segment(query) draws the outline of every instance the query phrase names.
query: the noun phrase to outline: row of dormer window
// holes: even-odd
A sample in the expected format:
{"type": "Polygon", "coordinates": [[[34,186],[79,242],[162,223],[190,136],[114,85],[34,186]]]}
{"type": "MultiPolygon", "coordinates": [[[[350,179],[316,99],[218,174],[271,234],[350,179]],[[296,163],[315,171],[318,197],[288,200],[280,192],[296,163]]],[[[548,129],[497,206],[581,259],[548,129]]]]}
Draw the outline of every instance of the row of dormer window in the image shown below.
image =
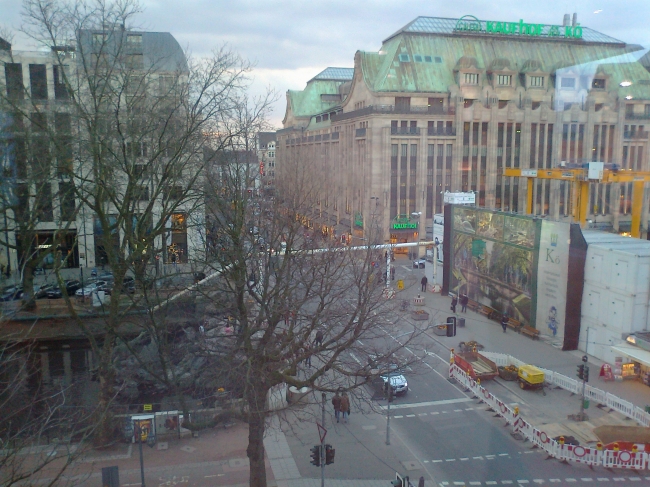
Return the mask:
{"type": "MultiPolygon", "coordinates": [[[[569,90],[577,89],[579,87],[605,90],[607,81],[603,78],[592,78],[588,76],[579,76],[581,77],[560,75],[559,88],[569,90]]],[[[520,75],[522,84],[530,88],[545,88],[546,76],[542,75],[520,75]]],[[[497,74],[492,76],[492,81],[495,87],[513,87],[513,75],[509,74],[497,74]]],[[[463,73],[463,85],[478,86],[480,81],[480,73],[463,73]]]]}

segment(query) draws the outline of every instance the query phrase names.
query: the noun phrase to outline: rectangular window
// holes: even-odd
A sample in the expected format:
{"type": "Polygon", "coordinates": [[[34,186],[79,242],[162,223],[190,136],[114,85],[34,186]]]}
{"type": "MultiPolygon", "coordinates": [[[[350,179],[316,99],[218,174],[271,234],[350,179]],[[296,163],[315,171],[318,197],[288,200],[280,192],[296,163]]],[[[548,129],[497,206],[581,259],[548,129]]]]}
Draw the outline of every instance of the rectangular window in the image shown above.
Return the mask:
{"type": "Polygon", "coordinates": [[[410,110],[411,98],[409,97],[395,97],[395,109],[397,110],[409,112],[410,110]]]}
{"type": "Polygon", "coordinates": [[[73,183],[59,182],[59,199],[61,214],[61,221],[71,221],[75,219],[75,188],[73,183]]]}
{"type": "Polygon", "coordinates": [[[42,64],[29,64],[31,95],[34,100],[45,100],[48,98],[47,87],[46,65],[42,64]]]}
{"type": "Polygon", "coordinates": [[[10,99],[24,99],[24,87],[22,69],[22,64],[18,63],[5,63],[5,73],[7,97],[10,99]]]}
{"type": "Polygon", "coordinates": [[[51,187],[51,183],[37,183],[36,186],[35,211],[37,219],[42,222],[49,222],[53,221],[53,211],[51,187]]]}
{"type": "Polygon", "coordinates": [[[575,78],[568,77],[565,77],[561,78],[561,88],[573,89],[575,86],[576,81],[575,78]]]}
{"type": "Polygon", "coordinates": [[[468,85],[478,85],[479,80],[479,76],[478,73],[465,73],[464,76],[464,83],[468,85]]]}
{"type": "Polygon", "coordinates": [[[128,54],[126,57],[126,67],[132,69],[144,69],[143,54],[128,54]]]}
{"type": "Polygon", "coordinates": [[[32,176],[37,179],[48,179],[50,176],[50,159],[49,140],[45,137],[35,137],[32,142],[31,152],[32,166],[32,176]]]}
{"type": "Polygon", "coordinates": [[[137,191],[136,198],[139,201],[149,201],[149,190],[148,186],[144,185],[137,187],[137,191]]]}
{"type": "Polygon", "coordinates": [[[497,84],[501,86],[510,86],[511,84],[511,75],[497,75],[497,84]]]}
{"type": "Polygon", "coordinates": [[[187,235],[187,215],[184,213],[175,213],[171,215],[171,244],[167,247],[168,258],[168,262],[173,263],[179,262],[186,263],[188,258],[187,235]]]}
{"type": "Polygon", "coordinates": [[[140,34],[128,34],[127,37],[127,45],[132,46],[142,46],[142,35],[140,34]]]}
{"type": "Polygon", "coordinates": [[[605,79],[602,79],[594,78],[592,82],[592,88],[595,89],[605,89],[605,79]]]}
{"type": "Polygon", "coordinates": [[[70,98],[68,90],[66,86],[65,73],[65,66],[54,65],[53,67],[54,89],[55,99],[60,100],[67,100],[70,98]]]}
{"type": "Polygon", "coordinates": [[[530,76],[530,87],[543,87],[544,85],[544,77],[542,76],[530,76]]]}
{"type": "Polygon", "coordinates": [[[73,158],[72,153],[72,138],[68,136],[60,136],[55,141],[57,175],[61,177],[72,177],[73,173],[73,169],[72,162],[73,158]]]}

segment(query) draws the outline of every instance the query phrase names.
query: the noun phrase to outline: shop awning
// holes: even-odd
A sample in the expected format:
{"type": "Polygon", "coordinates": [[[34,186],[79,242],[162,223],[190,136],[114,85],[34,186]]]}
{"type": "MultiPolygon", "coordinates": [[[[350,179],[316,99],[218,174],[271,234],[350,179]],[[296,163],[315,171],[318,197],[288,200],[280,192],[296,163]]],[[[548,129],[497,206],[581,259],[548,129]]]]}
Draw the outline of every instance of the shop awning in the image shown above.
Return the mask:
{"type": "Polygon", "coordinates": [[[618,346],[613,346],[612,349],[615,353],[619,353],[637,362],[646,366],[650,367],[650,352],[641,349],[633,346],[620,345],[618,346]]]}

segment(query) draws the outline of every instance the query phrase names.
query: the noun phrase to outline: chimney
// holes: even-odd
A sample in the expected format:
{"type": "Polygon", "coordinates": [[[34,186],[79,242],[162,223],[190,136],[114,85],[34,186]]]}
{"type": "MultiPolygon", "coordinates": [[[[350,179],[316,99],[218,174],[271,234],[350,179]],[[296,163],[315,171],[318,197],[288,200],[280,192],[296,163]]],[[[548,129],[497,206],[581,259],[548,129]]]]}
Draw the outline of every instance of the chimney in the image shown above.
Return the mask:
{"type": "Polygon", "coordinates": [[[568,26],[570,23],[570,14],[564,14],[562,26],[568,26]]]}
{"type": "Polygon", "coordinates": [[[572,24],[572,25],[574,28],[577,24],[577,13],[573,13],[572,24]]]}

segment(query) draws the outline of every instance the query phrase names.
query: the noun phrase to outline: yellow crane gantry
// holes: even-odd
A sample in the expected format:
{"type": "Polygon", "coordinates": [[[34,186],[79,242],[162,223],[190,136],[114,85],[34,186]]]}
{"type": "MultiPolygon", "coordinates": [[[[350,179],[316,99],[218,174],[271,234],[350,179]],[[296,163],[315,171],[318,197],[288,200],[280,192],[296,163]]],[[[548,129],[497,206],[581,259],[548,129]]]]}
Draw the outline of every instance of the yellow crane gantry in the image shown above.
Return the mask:
{"type": "Polygon", "coordinates": [[[528,215],[533,213],[533,187],[535,179],[545,179],[567,181],[571,182],[572,215],[575,221],[579,222],[582,228],[586,226],[588,211],[589,185],[593,183],[633,183],[631,217],[631,235],[636,238],[640,238],[640,226],[643,203],[644,183],[650,182],[650,172],[619,169],[603,169],[598,172],[598,178],[590,178],[589,168],[566,168],[560,167],[550,169],[531,169],[505,168],[504,176],[513,177],[523,177],[527,179],[527,198],[526,211],[528,215]]]}

